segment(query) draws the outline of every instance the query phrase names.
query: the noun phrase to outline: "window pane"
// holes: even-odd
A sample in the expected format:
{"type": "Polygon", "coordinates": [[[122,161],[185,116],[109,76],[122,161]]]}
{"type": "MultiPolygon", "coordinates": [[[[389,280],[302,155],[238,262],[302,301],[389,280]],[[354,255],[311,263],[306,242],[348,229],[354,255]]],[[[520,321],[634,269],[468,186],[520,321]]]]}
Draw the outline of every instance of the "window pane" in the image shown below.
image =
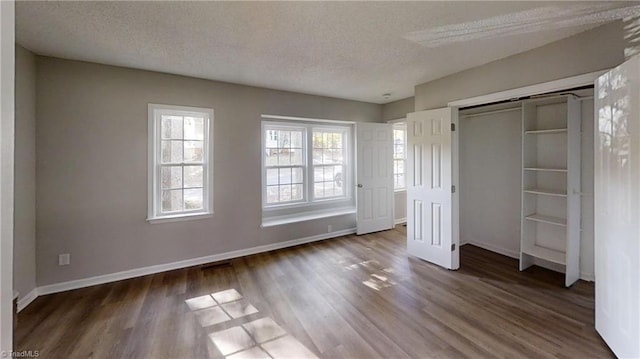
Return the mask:
{"type": "Polygon", "coordinates": [[[184,202],[185,210],[189,210],[202,209],[203,207],[203,189],[184,189],[184,202]]]}
{"type": "Polygon", "coordinates": [[[343,150],[339,149],[340,150],[332,150],[332,162],[338,164],[338,163],[341,164],[345,161],[344,160],[343,150]]]}
{"type": "Polygon", "coordinates": [[[203,166],[184,166],[184,188],[197,187],[203,187],[203,166]]]}
{"type": "Polygon", "coordinates": [[[278,164],[278,153],[277,149],[266,148],[265,153],[265,165],[268,166],[273,166],[278,164]]]}
{"type": "Polygon", "coordinates": [[[405,157],[405,135],[406,131],[402,130],[394,129],[393,133],[394,147],[394,159],[404,159],[405,157]]]}
{"type": "Polygon", "coordinates": [[[294,165],[303,165],[303,152],[301,148],[299,149],[291,149],[291,158],[290,156],[291,164],[294,165]]]}
{"type": "Polygon", "coordinates": [[[319,182],[323,181],[324,175],[323,167],[314,167],[314,179],[313,177],[314,182],[319,182]]]}
{"type": "Polygon", "coordinates": [[[314,197],[317,198],[323,198],[324,196],[324,187],[322,182],[320,183],[314,183],[314,197]]]}
{"type": "Polygon", "coordinates": [[[340,185],[338,185],[338,182],[334,182],[334,187],[333,185],[334,191],[333,195],[336,196],[344,196],[344,187],[340,185]]]}
{"type": "Polygon", "coordinates": [[[295,201],[298,201],[303,199],[303,184],[295,184],[291,186],[292,190],[291,198],[295,201]]]}
{"type": "Polygon", "coordinates": [[[292,183],[304,184],[304,179],[303,170],[302,168],[293,168],[292,171],[292,183]]]}
{"type": "Polygon", "coordinates": [[[204,141],[184,141],[184,162],[203,162],[203,157],[204,151],[203,147],[204,141]]]}
{"type": "Polygon", "coordinates": [[[323,164],[323,151],[322,149],[314,148],[313,151],[313,164],[323,164]]]}
{"type": "Polygon", "coordinates": [[[279,183],[282,184],[290,184],[291,182],[291,169],[289,168],[285,168],[287,169],[279,169],[279,183]]]}
{"type": "Polygon", "coordinates": [[[161,172],[161,187],[164,191],[164,189],[175,189],[182,188],[183,179],[182,176],[183,175],[181,166],[165,166],[167,167],[162,167],[161,172]]]}
{"type": "Polygon", "coordinates": [[[278,203],[278,195],[279,191],[278,190],[278,186],[267,186],[267,203],[271,204],[274,203],[278,203]]]}
{"type": "Polygon", "coordinates": [[[406,187],[406,182],[405,175],[403,174],[399,174],[397,177],[397,184],[396,188],[401,189],[407,188],[406,187]]]}
{"type": "Polygon", "coordinates": [[[291,186],[289,185],[283,185],[279,186],[279,201],[282,202],[286,202],[291,201],[291,186]]]}
{"type": "Polygon", "coordinates": [[[189,140],[204,140],[204,119],[195,117],[184,117],[184,139],[189,140]]]}
{"type": "Polygon", "coordinates": [[[179,163],[183,161],[183,141],[169,141],[163,140],[161,145],[162,157],[162,163],[179,163]]]}
{"type": "Polygon", "coordinates": [[[334,169],[334,175],[333,179],[337,188],[339,188],[343,187],[343,166],[335,166],[334,169]]]}
{"type": "Polygon", "coordinates": [[[323,147],[322,134],[321,132],[314,132],[313,135],[313,148],[321,148],[323,147]]]}
{"type": "Polygon", "coordinates": [[[166,190],[162,191],[162,212],[168,212],[183,211],[183,190],[181,189],[179,190],[166,190]]]}
{"type": "Polygon", "coordinates": [[[183,139],[183,121],[181,116],[172,116],[163,115],[161,118],[161,139],[183,139]]]}
{"type": "Polygon", "coordinates": [[[297,163],[293,163],[293,156],[290,149],[281,149],[279,150],[278,159],[278,165],[283,166],[293,165],[297,163]]]}
{"type": "Polygon", "coordinates": [[[277,138],[278,147],[281,148],[289,148],[291,143],[291,132],[289,131],[284,131],[280,130],[282,131],[278,131],[277,138]]]}
{"type": "Polygon", "coordinates": [[[291,134],[291,147],[294,148],[302,148],[302,131],[292,131],[291,134]]]}
{"type": "Polygon", "coordinates": [[[273,185],[277,185],[278,183],[278,169],[267,169],[266,178],[266,182],[267,186],[273,185]]]}

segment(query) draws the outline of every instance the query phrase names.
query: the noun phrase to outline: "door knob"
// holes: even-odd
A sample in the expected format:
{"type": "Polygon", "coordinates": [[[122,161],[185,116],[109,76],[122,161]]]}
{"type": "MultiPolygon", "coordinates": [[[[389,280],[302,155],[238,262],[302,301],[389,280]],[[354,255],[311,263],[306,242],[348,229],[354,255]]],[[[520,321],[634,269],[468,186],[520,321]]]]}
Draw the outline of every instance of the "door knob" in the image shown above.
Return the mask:
{"type": "Polygon", "coordinates": [[[362,188],[364,186],[361,184],[357,184],[358,189],[359,188],[362,188]]]}

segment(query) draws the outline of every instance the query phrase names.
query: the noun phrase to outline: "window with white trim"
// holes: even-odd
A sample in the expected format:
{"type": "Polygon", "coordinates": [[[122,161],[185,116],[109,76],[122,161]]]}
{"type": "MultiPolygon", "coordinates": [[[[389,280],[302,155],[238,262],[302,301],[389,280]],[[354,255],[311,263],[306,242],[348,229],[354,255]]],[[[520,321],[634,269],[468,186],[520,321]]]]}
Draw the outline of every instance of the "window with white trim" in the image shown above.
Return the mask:
{"type": "Polygon", "coordinates": [[[394,143],[393,152],[394,189],[397,191],[406,189],[406,137],[407,132],[405,123],[398,123],[393,125],[393,139],[394,143]]]}
{"type": "Polygon", "coordinates": [[[193,219],[213,214],[213,147],[212,143],[213,125],[213,109],[149,104],[149,189],[148,220],[152,222],[157,220],[174,219],[193,219]]]}
{"type": "Polygon", "coordinates": [[[349,199],[351,194],[347,186],[351,178],[349,166],[351,127],[331,124],[263,121],[263,208],[268,209],[291,207],[312,206],[316,204],[349,199]]]}

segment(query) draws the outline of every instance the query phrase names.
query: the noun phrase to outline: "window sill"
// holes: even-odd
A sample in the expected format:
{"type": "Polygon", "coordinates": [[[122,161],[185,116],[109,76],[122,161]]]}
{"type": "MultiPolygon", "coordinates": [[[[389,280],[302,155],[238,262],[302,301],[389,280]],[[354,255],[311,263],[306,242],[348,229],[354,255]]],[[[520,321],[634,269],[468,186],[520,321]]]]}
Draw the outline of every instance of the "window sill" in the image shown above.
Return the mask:
{"type": "Polygon", "coordinates": [[[274,217],[263,218],[261,227],[269,227],[288,224],[319,219],[332,217],[351,214],[355,214],[357,210],[353,207],[349,207],[345,208],[335,209],[322,211],[302,212],[294,214],[274,217]]]}
{"type": "Polygon", "coordinates": [[[184,214],[169,216],[158,217],[152,218],[147,218],[147,220],[150,224],[154,224],[174,222],[186,221],[202,219],[209,218],[213,217],[213,213],[194,213],[192,214],[184,214]]]}
{"type": "Polygon", "coordinates": [[[403,189],[394,189],[394,192],[397,193],[403,193],[407,191],[407,189],[405,188],[403,189]]]}

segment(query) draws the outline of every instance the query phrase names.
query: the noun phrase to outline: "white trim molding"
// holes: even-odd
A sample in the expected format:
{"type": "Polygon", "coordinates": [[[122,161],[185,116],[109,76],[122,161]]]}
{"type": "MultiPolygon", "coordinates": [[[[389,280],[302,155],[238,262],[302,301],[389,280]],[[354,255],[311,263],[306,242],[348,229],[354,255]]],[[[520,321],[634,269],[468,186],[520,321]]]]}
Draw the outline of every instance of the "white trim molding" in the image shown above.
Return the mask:
{"type": "Polygon", "coordinates": [[[309,118],[290,116],[274,115],[266,114],[262,114],[261,117],[262,119],[277,120],[297,121],[310,122],[315,122],[330,123],[346,125],[351,125],[356,123],[355,121],[351,121],[337,120],[327,119],[309,118]]]}
{"type": "Polygon", "coordinates": [[[18,312],[22,311],[22,310],[35,300],[39,295],[38,290],[38,288],[36,287],[24,296],[18,298],[17,307],[18,312]]]}
{"type": "Polygon", "coordinates": [[[407,223],[407,219],[405,216],[404,218],[396,219],[394,221],[394,226],[397,225],[401,224],[405,224],[407,223]]]}
{"type": "Polygon", "coordinates": [[[598,71],[584,74],[547,82],[537,84],[484,95],[470,98],[453,101],[448,103],[448,107],[466,107],[502,101],[517,98],[559,91],[583,86],[592,85],[597,78],[609,69],[598,71]]]}
{"type": "Polygon", "coordinates": [[[493,252],[515,259],[519,259],[519,252],[514,251],[493,245],[480,242],[472,240],[467,240],[460,246],[468,244],[487,250],[493,252]]]}
{"type": "Polygon", "coordinates": [[[145,267],[87,278],[58,283],[42,286],[37,288],[37,295],[43,295],[55,293],[97,285],[143,276],[210,263],[266,252],[323,240],[353,234],[357,231],[354,227],[347,229],[286,241],[244,249],[207,256],[163,264],[145,267]]]}

